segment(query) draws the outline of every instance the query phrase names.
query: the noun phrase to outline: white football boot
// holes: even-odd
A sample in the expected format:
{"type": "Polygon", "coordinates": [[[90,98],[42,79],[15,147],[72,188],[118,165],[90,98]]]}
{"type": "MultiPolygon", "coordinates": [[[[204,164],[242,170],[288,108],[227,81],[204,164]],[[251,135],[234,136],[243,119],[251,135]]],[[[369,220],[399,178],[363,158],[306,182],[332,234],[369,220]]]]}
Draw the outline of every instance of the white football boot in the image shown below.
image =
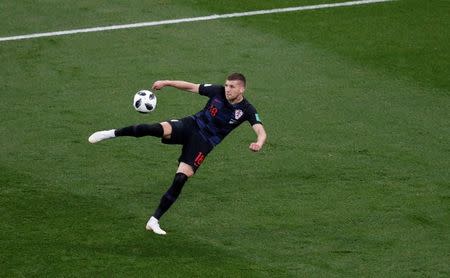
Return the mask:
{"type": "Polygon", "coordinates": [[[160,228],[158,219],[152,216],[149,220],[146,225],[146,229],[160,235],[166,235],[166,232],[160,228]]]}
{"type": "Polygon", "coordinates": [[[98,131],[92,134],[88,139],[89,142],[93,144],[103,140],[104,140],[116,137],[115,136],[115,129],[111,129],[113,130],[108,130],[98,131]]]}

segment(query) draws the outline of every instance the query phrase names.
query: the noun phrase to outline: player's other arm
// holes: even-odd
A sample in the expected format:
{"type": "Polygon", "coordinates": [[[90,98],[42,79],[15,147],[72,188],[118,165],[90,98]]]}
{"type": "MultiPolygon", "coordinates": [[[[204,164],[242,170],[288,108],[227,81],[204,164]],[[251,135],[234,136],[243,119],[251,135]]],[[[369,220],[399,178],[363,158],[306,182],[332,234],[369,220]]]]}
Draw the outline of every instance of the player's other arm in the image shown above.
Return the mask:
{"type": "Polygon", "coordinates": [[[182,90],[194,93],[198,93],[200,84],[197,84],[189,82],[178,80],[160,80],[155,82],[152,86],[152,90],[159,90],[167,86],[176,88],[182,90]]]}
{"type": "Polygon", "coordinates": [[[258,123],[256,125],[255,123],[252,127],[255,132],[257,136],[257,141],[252,143],[251,143],[249,147],[251,151],[257,152],[261,149],[265,142],[266,141],[267,135],[264,128],[262,124],[258,123]]]}

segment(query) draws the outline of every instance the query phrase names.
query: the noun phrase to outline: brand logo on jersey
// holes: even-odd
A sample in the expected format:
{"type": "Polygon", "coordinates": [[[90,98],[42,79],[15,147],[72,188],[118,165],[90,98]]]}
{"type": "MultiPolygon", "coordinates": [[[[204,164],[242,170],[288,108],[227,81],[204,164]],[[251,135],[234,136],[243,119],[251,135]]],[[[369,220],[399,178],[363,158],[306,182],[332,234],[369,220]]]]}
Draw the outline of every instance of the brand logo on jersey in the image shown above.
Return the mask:
{"type": "Polygon", "coordinates": [[[243,112],[242,110],[238,109],[236,110],[235,111],[234,116],[236,120],[237,120],[242,117],[244,113],[243,112]]]}

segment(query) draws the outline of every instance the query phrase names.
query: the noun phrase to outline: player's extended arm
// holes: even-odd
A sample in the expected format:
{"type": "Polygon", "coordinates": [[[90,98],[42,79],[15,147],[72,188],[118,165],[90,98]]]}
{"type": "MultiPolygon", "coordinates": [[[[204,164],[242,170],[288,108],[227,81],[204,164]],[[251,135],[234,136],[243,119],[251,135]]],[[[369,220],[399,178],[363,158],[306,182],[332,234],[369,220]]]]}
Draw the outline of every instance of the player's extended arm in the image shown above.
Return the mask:
{"type": "Polygon", "coordinates": [[[177,80],[160,80],[155,82],[152,86],[152,90],[159,90],[167,86],[173,87],[181,90],[188,91],[194,93],[198,93],[200,84],[197,84],[189,82],[177,80]]]}
{"type": "Polygon", "coordinates": [[[262,124],[256,123],[258,124],[254,124],[252,127],[255,132],[257,136],[257,141],[250,144],[249,149],[255,152],[256,152],[260,150],[264,144],[266,140],[267,136],[264,128],[262,124]]]}

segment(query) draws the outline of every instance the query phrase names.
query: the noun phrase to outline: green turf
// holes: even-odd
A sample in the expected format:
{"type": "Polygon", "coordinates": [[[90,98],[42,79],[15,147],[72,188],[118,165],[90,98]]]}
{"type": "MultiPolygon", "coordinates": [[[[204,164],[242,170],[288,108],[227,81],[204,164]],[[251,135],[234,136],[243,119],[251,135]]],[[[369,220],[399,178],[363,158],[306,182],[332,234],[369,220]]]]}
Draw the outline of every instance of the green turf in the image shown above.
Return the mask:
{"type": "MultiPolygon", "coordinates": [[[[448,1],[399,0],[392,3],[231,19],[0,43],[1,132],[0,143],[0,276],[149,277],[349,277],[448,277],[450,273],[450,193],[449,64],[448,1]],[[132,111],[131,100],[135,91],[150,86],[154,80],[172,78],[220,84],[231,71],[245,72],[249,82],[247,96],[258,109],[270,137],[262,153],[254,154],[246,149],[255,136],[246,123],[233,133],[208,157],[196,176],[188,182],[180,199],[162,220],[162,225],[169,233],[167,237],[158,237],[145,231],[145,223],[170,183],[177,165],[178,147],[162,145],[154,138],[128,138],[89,145],[86,138],[95,130],[180,117],[196,112],[205,102],[204,98],[170,89],[158,93],[159,107],[152,115],[142,115],[132,111]]],[[[325,1],[223,1],[179,1],[81,1],[68,4],[52,1],[5,1],[0,4],[0,37],[37,32],[204,15],[329,2],[325,1]]]]}

